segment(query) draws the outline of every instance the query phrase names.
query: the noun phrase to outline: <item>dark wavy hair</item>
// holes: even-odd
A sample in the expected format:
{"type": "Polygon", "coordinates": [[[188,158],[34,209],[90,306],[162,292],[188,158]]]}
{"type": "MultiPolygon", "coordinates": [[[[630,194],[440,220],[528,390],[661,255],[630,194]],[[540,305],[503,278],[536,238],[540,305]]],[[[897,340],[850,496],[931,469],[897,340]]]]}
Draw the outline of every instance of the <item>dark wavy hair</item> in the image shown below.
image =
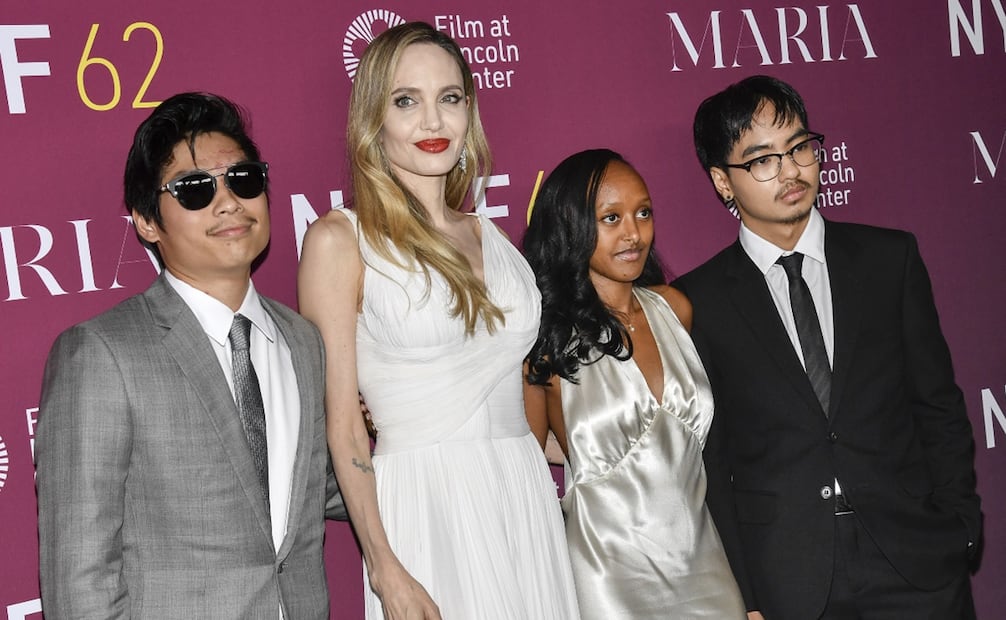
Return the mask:
{"type": "MultiPolygon", "coordinates": [[[[607,355],[626,361],[632,354],[632,343],[628,332],[601,300],[589,276],[589,263],[597,244],[596,200],[605,171],[612,162],[628,163],[619,153],[606,149],[594,149],[577,153],[562,161],[541,185],[523,242],[524,253],[535,274],[542,297],[542,315],[538,338],[528,356],[528,383],[544,385],[554,374],[575,383],[580,366],[592,363],[607,355]]],[[[634,283],[637,287],[664,284],[664,272],[651,246],[641,275],[634,283]]]]}

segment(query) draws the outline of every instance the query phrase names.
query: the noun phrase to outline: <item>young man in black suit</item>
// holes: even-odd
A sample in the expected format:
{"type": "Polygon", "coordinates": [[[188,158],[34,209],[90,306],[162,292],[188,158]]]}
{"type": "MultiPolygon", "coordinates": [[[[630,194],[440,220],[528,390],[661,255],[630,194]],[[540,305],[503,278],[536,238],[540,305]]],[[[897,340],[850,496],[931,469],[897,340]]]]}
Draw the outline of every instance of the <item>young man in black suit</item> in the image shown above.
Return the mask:
{"type": "Polygon", "coordinates": [[[773,78],[755,75],[703,101],[695,117],[694,136],[698,156],[724,203],[741,217],[740,239],[674,284],[688,294],[694,307],[693,337],[709,375],[717,410],[705,452],[709,504],[752,618],[772,620],[937,618],[943,620],[974,617],[967,562],[980,536],[981,514],[975,487],[973,435],[933,301],[929,278],[913,236],[906,232],[827,221],[815,210],[823,136],[809,131],[804,103],[793,87],[773,78]]]}

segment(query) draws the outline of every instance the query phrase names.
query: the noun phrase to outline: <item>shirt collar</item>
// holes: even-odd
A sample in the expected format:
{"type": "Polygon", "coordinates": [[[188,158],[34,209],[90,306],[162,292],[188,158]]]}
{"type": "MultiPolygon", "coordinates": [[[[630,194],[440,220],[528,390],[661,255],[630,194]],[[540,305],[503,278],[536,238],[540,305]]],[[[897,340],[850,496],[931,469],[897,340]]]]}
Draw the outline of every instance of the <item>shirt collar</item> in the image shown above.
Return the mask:
{"type": "MultiPolygon", "coordinates": [[[[172,275],[168,270],[163,271],[168,282],[192,311],[206,334],[219,345],[226,346],[235,313],[222,302],[172,275]]],[[[255,327],[271,342],[276,342],[276,327],[266,312],[253,284],[250,280],[248,290],[238,312],[248,318],[255,327]]]]}
{"type": "Polygon", "coordinates": [[[812,208],[810,212],[807,225],[792,252],[784,250],[753,232],[742,223],[740,227],[739,240],[744,250],[762,273],[767,274],[769,270],[781,256],[787,255],[798,252],[822,264],[826,264],[824,245],[824,220],[816,208],[812,208]]]}

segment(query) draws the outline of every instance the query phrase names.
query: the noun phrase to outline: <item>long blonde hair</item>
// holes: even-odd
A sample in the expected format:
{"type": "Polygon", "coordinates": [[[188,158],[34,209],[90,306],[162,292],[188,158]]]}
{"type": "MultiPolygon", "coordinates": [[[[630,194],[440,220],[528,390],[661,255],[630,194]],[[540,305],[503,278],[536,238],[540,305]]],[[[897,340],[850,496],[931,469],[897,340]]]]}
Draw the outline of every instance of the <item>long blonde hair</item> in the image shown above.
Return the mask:
{"type": "Polygon", "coordinates": [[[380,138],[392,87],[392,78],[404,49],[412,44],[433,44],[446,51],[457,63],[462,75],[465,94],[468,98],[468,128],[464,145],[466,169],[456,166],[447,174],[445,196],[447,205],[458,212],[462,209],[468,190],[476,176],[487,176],[491,163],[488,145],[478,112],[478,105],[471,71],[454,41],[428,24],[420,22],[410,22],[387,30],[369,45],[361,59],[351,93],[347,133],[347,142],[352,173],[355,206],[363,234],[370,245],[385,259],[408,268],[421,267],[430,286],[430,268],[442,274],[452,294],[451,316],[462,316],[468,334],[474,333],[478,319],[482,319],[490,332],[505,321],[503,313],[489,298],[485,285],[476,276],[468,260],[434,226],[418,198],[403,185],[393,172],[384,153],[380,138]],[[392,246],[398,250],[398,257],[393,253],[392,246]]]}

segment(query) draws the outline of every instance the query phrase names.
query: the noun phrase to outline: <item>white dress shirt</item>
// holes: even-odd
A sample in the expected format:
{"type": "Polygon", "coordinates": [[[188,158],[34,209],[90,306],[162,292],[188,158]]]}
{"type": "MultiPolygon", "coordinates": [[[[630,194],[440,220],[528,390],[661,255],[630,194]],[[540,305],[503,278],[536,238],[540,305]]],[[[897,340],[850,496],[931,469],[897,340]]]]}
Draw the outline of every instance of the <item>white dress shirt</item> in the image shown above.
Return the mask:
{"type": "MultiPolygon", "coordinates": [[[[816,208],[812,207],[806,228],[792,251],[784,250],[754,233],[742,223],[740,227],[739,239],[742,247],[764,276],[779,315],[801,364],[805,364],[790,301],[788,277],[783,267],[776,262],[780,257],[799,252],[805,255],[802,265],[802,275],[809,288],[818,317],[830,366],[834,365],[834,316],[830,283],[825,252],[824,220],[816,208]]],[[[835,479],[835,494],[841,494],[841,484],[835,479]]]]}
{"type": "Polygon", "coordinates": [[[792,251],[786,251],[759,236],[741,223],[739,238],[741,245],[750,258],[764,275],[779,315],[800,361],[804,363],[802,350],[793,316],[789,292],[788,278],[783,267],[775,262],[781,257],[798,252],[805,255],[802,265],[802,275],[809,288],[819,320],[830,365],[833,365],[834,335],[834,318],[830,282],[825,254],[824,231],[824,221],[816,209],[812,207],[806,228],[792,251]]]}
{"type": "MultiPolygon", "coordinates": [[[[250,337],[250,355],[260,386],[265,415],[268,457],[270,510],[274,548],[278,550],[286,533],[291,492],[293,468],[299,432],[300,412],[299,392],[288,345],[271,317],[264,309],[253,285],[250,281],[248,291],[238,312],[249,319],[254,327],[250,337]]],[[[235,313],[222,302],[182,281],[165,270],[166,279],[195,315],[207,336],[220,364],[233,397],[234,393],[231,346],[228,338],[235,313]]]]}

